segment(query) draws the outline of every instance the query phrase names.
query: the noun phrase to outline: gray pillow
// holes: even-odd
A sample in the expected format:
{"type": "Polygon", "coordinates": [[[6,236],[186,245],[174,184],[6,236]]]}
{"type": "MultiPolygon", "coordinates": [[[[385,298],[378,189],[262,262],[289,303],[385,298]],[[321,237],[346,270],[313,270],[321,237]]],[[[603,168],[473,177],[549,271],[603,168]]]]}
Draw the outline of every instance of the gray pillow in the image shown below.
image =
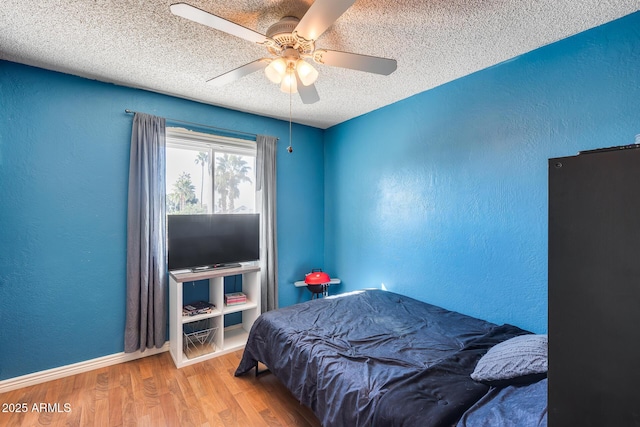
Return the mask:
{"type": "Polygon", "coordinates": [[[546,377],[548,365],[548,340],[547,335],[528,334],[515,337],[494,346],[480,359],[470,377],[474,380],[496,386],[534,382],[546,377]]]}

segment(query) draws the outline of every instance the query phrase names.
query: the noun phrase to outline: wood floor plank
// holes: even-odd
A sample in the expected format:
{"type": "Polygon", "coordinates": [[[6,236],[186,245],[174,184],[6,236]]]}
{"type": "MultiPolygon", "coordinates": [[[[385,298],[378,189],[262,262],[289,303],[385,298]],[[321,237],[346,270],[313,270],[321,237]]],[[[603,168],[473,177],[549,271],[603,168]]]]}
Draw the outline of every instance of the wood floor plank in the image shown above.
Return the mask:
{"type": "MultiPolygon", "coordinates": [[[[109,398],[108,396],[109,407],[108,418],[110,426],[119,427],[123,426],[123,398],[124,392],[121,388],[117,387],[112,387],[109,391],[109,398]]],[[[111,383],[118,378],[114,376],[110,376],[111,383]]]]}
{"type": "Polygon", "coordinates": [[[258,406],[254,405],[255,400],[246,392],[242,392],[234,395],[234,397],[251,422],[251,425],[260,425],[264,423],[268,426],[273,427],[283,427],[283,425],[269,410],[269,408],[262,405],[258,406]]]}
{"type": "Polygon", "coordinates": [[[108,399],[109,385],[109,374],[107,369],[104,368],[95,373],[97,374],[96,378],[96,399],[99,400],[104,399],[108,399]]]}
{"type": "Polygon", "coordinates": [[[272,427],[283,426],[274,414],[274,413],[268,408],[261,411],[260,412],[262,419],[266,422],[268,426],[272,427]]]}
{"type": "Polygon", "coordinates": [[[181,427],[279,427],[292,426],[319,427],[320,423],[310,409],[301,405],[271,373],[256,377],[252,374],[237,378],[233,375],[242,355],[242,350],[181,369],[176,369],[168,352],[96,370],[1,394],[0,403],[25,403],[28,410],[23,412],[0,413],[0,425],[14,427],[57,427],[81,427],[90,426],[125,427],[156,426],[181,427]]]}
{"type": "Polygon", "coordinates": [[[94,407],[95,409],[94,426],[99,427],[110,427],[109,418],[109,400],[105,398],[97,399],[94,407]]]}
{"type": "Polygon", "coordinates": [[[180,425],[179,421],[179,417],[175,407],[175,403],[172,397],[169,393],[165,393],[159,396],[161,408],[163,412],[163,416],[164,422],[166,426],[176,426],[180,425]]]}

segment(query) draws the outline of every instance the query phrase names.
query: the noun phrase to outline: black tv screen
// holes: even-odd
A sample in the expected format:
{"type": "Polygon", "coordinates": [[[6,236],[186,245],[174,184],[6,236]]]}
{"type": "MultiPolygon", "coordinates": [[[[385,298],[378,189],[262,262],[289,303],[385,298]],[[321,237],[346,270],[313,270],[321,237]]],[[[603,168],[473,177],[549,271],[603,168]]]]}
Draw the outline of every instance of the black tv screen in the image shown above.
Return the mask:
{"type": "Polygon", "coordinates": [[[259,259],[259,214],[198,214],[194,215],[169,215],[167,220],[168,250],[168,270],[187,269],[201,267],[223,267],[227,264],[234,264],[242,262],[254,261],[259,259]]]}

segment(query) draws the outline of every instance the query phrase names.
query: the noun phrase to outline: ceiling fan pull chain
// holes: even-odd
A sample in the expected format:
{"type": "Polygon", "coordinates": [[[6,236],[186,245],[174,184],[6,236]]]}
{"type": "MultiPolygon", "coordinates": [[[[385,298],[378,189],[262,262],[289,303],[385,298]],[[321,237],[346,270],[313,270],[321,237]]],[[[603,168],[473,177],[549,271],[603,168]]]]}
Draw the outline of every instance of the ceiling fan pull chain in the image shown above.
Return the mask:
{"type": "Polygon", "coordinates": [[[293,152],[292,143],[292,90],[290,85],[289,95],[290,101],[289,117],[290,115],[289,128],[289,133],[290,141],[289,146],[287,149],[288,152],[291,153],[293,152]]]}

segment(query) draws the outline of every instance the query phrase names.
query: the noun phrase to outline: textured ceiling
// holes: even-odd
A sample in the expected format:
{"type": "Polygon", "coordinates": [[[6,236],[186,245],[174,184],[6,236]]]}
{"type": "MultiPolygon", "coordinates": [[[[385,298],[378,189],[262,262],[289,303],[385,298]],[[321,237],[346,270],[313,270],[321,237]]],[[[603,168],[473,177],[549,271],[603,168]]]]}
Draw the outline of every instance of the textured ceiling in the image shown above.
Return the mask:
{"type": "MultiPolygon", "coordinates": [[[[264,34],[269,26],[284,16],[303,16],[312,0],[37,0],[3,0],[0,4],[0,58],[93,79],[167,94],[276,118],[289,119],[289,96],[269,81],[262,72],[257,72],[221,88],[207,84],[206,80],[259,58],[269,56],[263,47],[170,14],[169,4],[183,1],[264,34]]],[[[639,10],[640,0],[549,0],[527,1],[505,0],[359,0],[316,41],[316,47],[397,59],[398,68],[390,77],[314,64],[320,75],[316,84],[321,100],[305,106],[295,94],[292,105],[294,122],[325,128],[569,36],[639,10]]]]}

